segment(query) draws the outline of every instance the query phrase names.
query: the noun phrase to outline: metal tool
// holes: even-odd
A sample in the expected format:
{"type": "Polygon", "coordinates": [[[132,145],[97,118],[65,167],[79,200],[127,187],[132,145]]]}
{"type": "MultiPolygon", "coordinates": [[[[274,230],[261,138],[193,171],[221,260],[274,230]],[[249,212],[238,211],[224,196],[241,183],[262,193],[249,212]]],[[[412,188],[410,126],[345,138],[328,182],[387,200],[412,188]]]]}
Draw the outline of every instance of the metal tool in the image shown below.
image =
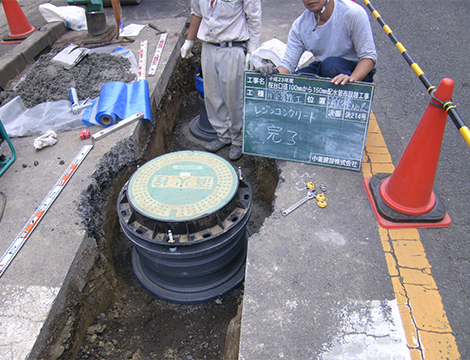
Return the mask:
{"type": "Polygon", "coordinates": [[[77,114],[83,109],[91,106],[94,104],[91,102],[89,102],[89,98],[85,99],[81,104],[79,100],[78,101],[78,97],[76,89],[72,87],[69,91],[71,99],[72,107],[72,111],[76,114],[77,114]]]}
{"type": "Polygon", "coordinates": [[[63,49],[52,58],[52,61],[56,62],[62,65],[65,69],[70,70],[82,60],[89,52],[89,50],[78,46],[74,44],[70,44],[70,45],[63,49]]]}
{"type": "Polygon", "coordinates": [[[131,43],[135,42],[135,40],[131,38],[124,36],[124,37],[113,40],[102,42],[104,41],[96,42],[87,42],[82,45],[88,49],[89,49],[107,46],[116,44],[121,43],[131,43]]]}
{"type": "Polygon", "coordinates": [[[282,216],[286,216],[292,212],[306,202],[311,199],[315,198],[317,194],[317,192],[315,189],[312,189],[308,190],[307,196],[297,202],[287,209],[282,212],[282,216]]]}
{"type": "Polygon", "coordinates": [[[244,178],[241,168],[242,167],[238,167],[239,180],[243,180],[244,178]]]}
{"type": "Polygon", "coordinates": [[[144,114],[139,112],[127,118],[122,120],[117,123],[102,130],[96,133],[91,136],[93,141],[97,141],[122,128],[133,123],[138,120],[142,119],[144,116],[144,114]]]}
{"type": "Polygon", "coordinates": [[[164,33],[167,31],[161,30],[159,30],[154,24],[150,23],[148,23],[148,26],[156,31],[156,34],[154,35],[159,35],[164,33]]]}

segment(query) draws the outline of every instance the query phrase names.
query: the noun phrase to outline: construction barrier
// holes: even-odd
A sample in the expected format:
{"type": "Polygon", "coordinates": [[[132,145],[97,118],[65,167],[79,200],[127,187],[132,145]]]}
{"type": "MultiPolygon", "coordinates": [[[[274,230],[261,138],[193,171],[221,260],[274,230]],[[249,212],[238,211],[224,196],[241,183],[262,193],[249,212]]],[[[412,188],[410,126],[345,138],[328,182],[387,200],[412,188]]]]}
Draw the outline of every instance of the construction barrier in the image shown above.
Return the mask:
{"type": "MultiPolygon", "coordinates": [[[[392,41],[424,85],[431,96],[437,98],[434,94],[436,90],[436,86],[433,86],[420,67],[416,64],[403,45],[396,37],[389,26],[383,21],[380,15],[370,2],[369,0],[363,0],[367,7],[372,13],[392,41]]],[[[442,104],[444,109],[448,114],[452,120],[469,147],[470,147],[470,131],[461,118],[456,109],[456,107],[452,102],[450,98],[443,103],[442,104]]]]}

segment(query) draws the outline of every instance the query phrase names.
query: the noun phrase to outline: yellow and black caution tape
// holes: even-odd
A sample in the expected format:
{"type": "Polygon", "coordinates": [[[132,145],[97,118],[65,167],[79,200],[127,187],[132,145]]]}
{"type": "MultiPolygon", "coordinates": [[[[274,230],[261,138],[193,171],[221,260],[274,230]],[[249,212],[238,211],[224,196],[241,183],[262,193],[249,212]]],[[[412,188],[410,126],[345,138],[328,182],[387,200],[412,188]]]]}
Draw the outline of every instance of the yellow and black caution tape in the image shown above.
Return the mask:
{"type": "Polygon", "coordinates": [[[426,88],[428,92],[433,98],[435,100],[439,102],[452,120],[469,147],[470,147],[470,131],[463,121],[458,113],[455,105],[449,100],[443,102],[435,98],[434,93],[436,88],[425,75],[423,70],[419,66],[411,57],[402,43],[396,38],[391,29],[383,20],[378,12],[368,0],[363,0],[367,7],[375,17],[386,33],[403,56],[412,69],[426,88]]]}

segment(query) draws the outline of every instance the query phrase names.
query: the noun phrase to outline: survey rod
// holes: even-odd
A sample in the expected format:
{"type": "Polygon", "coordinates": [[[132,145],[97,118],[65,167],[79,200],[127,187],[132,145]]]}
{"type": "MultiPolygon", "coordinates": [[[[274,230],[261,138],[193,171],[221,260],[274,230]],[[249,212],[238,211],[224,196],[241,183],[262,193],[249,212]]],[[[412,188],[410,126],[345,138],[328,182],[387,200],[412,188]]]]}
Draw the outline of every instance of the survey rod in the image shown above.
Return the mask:
{"type": "Polygon", "coordinates": [[[367,7],[377,20],[394,44],[426,88],[431,97],[440,104],[450,117],[469,147],[470,147],[470,131],[461,118],[457,111],[456,107],[450,99],[443,100],[437,99],[434,95],[436,88],[430,81],[416,62],[411,57],[402,43],[396,38],[391,29],[383,20],[378,12],[368,0],[363,0],[367,7]]]}

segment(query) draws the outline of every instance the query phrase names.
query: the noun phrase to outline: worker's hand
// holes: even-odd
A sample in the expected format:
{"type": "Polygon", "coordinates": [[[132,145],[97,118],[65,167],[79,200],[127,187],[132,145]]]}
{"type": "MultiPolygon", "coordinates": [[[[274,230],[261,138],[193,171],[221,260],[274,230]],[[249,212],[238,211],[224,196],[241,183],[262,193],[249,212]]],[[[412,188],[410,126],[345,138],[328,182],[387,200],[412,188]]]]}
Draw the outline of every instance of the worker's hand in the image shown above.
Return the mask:
{"type": "Polygon", "coordinates": [[[245,60],[245,70],[254,70],[254,66],[251,60],[251,57],[252,55],[249,51],[246,55],[245,60]]]}
{"type": "Polygon", "coordinates": [[[349,82],[350,83],[357,81],[355,79],[355,78],[349,75],[344,74],[340,74],[336,76],[331,80],[331,83],[333,83],[336,85],[344,85],[349,82]]]}
{"type": "Polygon", "coordinates": [[[262,58],[259,55],[255,54],[248,53],[246,58],[245,65],[245,70],[252,70],[256,71],[260,73],[264,76],[269,77],[273,75],[279,73],[279,71],[275,64],[271,60],[262,58]]]}
{"type": "Polygon", "coordinates": [[[274,74],[278,74],[279,72],[278,68],[270,61],[264,61],[262,65],[255,69],[259,72],[264,76],[269,77],[273,75],[274,74]]]}
{"type": "Polygon", "coordinates": [[[194,41],[190,40],[185,40],[185,41],[180,50],[181,52],[181,57],[184,58],[188,58],[192,56],[191,50],[194,43],[194,41]]]}

